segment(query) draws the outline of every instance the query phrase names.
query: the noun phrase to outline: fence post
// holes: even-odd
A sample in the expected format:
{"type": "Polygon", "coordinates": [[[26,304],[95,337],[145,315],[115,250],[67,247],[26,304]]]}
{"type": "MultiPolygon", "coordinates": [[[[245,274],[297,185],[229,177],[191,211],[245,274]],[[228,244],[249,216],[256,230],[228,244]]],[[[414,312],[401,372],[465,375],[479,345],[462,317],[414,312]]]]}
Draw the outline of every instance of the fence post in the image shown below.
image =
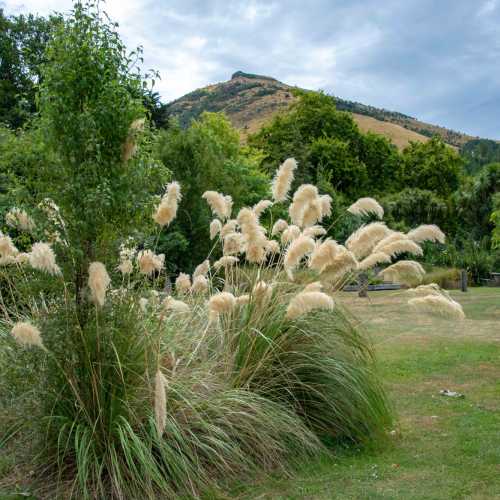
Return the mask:
{"type": "Polygon", "coordinates": [[[467,286],[468,284],[467,279],[468,279],[466,270],[461,270],[460,275],[461,292],[467,292],[467,286]]]}
{"type": "Polygon", "coordinates": [[[363,298],[367,298],[368,296],[368,275],[365,273],[361,273],[359,276],[359,287],[358,296],[363,298]]]}

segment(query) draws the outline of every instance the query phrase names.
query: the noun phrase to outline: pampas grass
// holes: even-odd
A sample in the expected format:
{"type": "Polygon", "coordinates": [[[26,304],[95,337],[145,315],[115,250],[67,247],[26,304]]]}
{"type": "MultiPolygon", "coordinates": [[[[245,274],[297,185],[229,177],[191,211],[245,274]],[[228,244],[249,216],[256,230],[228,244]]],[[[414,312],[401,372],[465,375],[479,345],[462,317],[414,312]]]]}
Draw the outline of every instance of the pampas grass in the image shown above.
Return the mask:
{"type": "Polygon", "coordinates": [[[339,246],[335,240],[328,239],[316,246],[312,254],[309,263],[310,268],[319,272],[322,273],[328,266],[333,265],[335,257],[338,255],[339,250],[339,246]]]}
{"type": "Polygon", "coordinates": [[[287,244],[292,242],[296,239],[301,235],[301,231],[299,227],[295,225],[289,225],[283,232],[281,236],[281,242],[283,245],[287,245],[287,244]]]}
{"type": "Polygon", "coordinates": [[[211,322],[217,319],[220,314],[228,313],[232,311],[236,304],[236,300],[235,296],[231,293],[227,292],[220,292],[211,296],[208,302],[209,317],[209,321],[211,322]]]}
{"type": "Polygon", "coordinates": [[[286,201],[294,178],[294,172],[297,167],[297,163],[294,158],[289,158],[279,167],[272,182],[271,188],[273,199],[277,202],[282,202],[286,201]]]}
{"type": "Polygon", "coordinates": [[[370,254],[375,246],[388,235],[390,231],[383,222],[376,222],[362,226],[353,233],[351,235],[346,241],[345,246],[355,254],[358,259],[363,258],[370,254]]]}
{"type": "Polygon", "coordinates": [[[281,233],[287,229],[288,228],[288,224],[285,220],[281,219],[278,219],[274,224],[272,228],[271,235],[275,236],[281,233]]]}
{"type": "Polygon", "coordinates": [[[225,255],[216,261],[213,266],[215,270],[219,270],[222,267],[227,268],[225,267],[230,267],[238,263],[239,261],[238,257],[225,255]]]}
{"type": "Polygon", "coordinates": [[[218,219],[214,219],[210,224],[209,230],[210,232],[210,239],[212,240],[220,233],[222,228],[222,224],[220,220],[218,219]]]}
{"type": "Polygon", "coordinates": [[[195,277],[194,276],[193,281],[190,290],[193,294],[200,294],[204,293],[208,290],[209,286],[209,284],[207,278],[203,275],[199,275],[195,277]]]}
{"type": "Polygon", "coordinates": [[[315,244],[312,238],[307,236],[301,235],[291,243],[286,251],[284,259],[284,267],[290,277],[292,277],[292,272],[299,264],[302,259],[306,256],[313,252],[315,248],[315,244]]]}
{"type": "Polygon", "coordinates": [[[422,248],[419,245],[412,241],[407,239],[399,239],[401,240],[396,240],[376,248],[374,251],[379,252],[385,253],[393,258],[398,255],[405,253],[412,254],[418,256],[422,256],[423,254],[422,248]]]}
{"type": "Polygon", "coordinates": [[[11,238],[7,235],[3,235],[0,231],[0,256],[4,258],[9,257],[14,257],[18,254],[18,250],[13,243],[11,238]]]}
{"type": "Polygon", "coordinates": [[[41,336],[40,330],[29,322],[17,322],[13,327],[11,331],[12,335],[19,344],[30,347],[35,346],[42,348],[44,348],[41,336]]]}
{"type": "Polygon", "coordinates": [[[287,308],[286,315],[287,319],[293,319],[306,314],[316,309],[333,309],[334,305],[333,299],[328,295],[319,291],[303,291],[295,296],[290,302],[287,308]]]}
{"type": "Polygon", "coordinates": [[[156,429],[160,437],[163,435],[166,425],[167,416],[166,411],[166,405],[167,399],[166,395],[167,387],[168,383],[165,377],[162,373],[161,370],[157,370],[155,377],[154,398],[154,408],[156,429]]]}
{"type": "Polygon", "coordinates": [[[397,280],[405,282],[408,280],[412,281],[414,280],[421,281],[425,273],[423,267],[418,262],[410,260],[403,260],[395,263],[380,272],[379,275],[385,279],[392,281],[397,281],[397,280]]]}
{"type": "Polygon", "coordinates": [[[374,199],[369,197],[359,199],[348,208],[347,211],[355,215],[365,216],[372,214],[376,215],[379,219],[383,219],[384,211],[381,205],[374,199]]]}
{"type": "Polygon", "coordinates": [[[104,306],[106,294],[106,292],[109,287],[111,280],[104,265],[100,262],[92,262],[89,267],[89,272],[88,285],[90,289],[92,301],[97,305],[104,306]]]}
{"type": "Polygon", "coordinates": [[[153,275],[155,272],[159,272],[163,267],[165,258],[164,254],[156,255],[153,251],[149,250],[144,250],[139,252],[137,256],[137,261],[139,268],[140,273],[149,276],[153,275]]]}
{"type": "Polygon", "coordinates": [[[46,243],[38,242],[33,245],[28,258],[29,263],[33,268],[55,276],[61,275],[61,271],[58,265],[57,266],[55,255],[51,247],[46,243]]]}
{"type": "Polygon", "coordinates": [[[254,204],[253,210],[258,219],[259,217],[260,219],[261,214],[266,210],[273,205],[273,202],[269,200],[260,200],[255,206],[254,204]]]}
{"type": "Polygon", "coordinates": [[[186,293],[190,290],[191,286],[191,280],[189,275],[185,273],[180,273],[176,279],[175,284],[175,288],[177,292],[177,293],[182,294],[186,293]]]}
{"type": "Polygon", "coordinates": [[[441,295],[436,295],[432,294],[426,296],[413,298],[408,301],[408,304],[416,309],[416,310],[454,319],[461,320],[465,319],[465,315],[460,304],[455,301],[441,295]]]}
{"type": "Polygon", "coordinates": [[[307,227],[303,230],[302,234],[305,236],[312,237],[314,238],[319,236],[323,236],[327,233],[325,229],[321,226],[317,225],[312,225],[314,226],[307,227]]]}
{"type": "Polygon", "coordinates": [[[358,270],[365,271],[379,264],[386,263],[391,263],[391,257],[383,252],[377,252],[370,255],[359,262],[358,270]]]}
{"type": "Polygon", "coordinates": [[[411,240],[417,243],[421,243],[425,241],[438,242],[444,244],[445,242],[445,236],[444,234],[437,225],[422,225],[408,232],[407,237],[411,240]]]}
{"type": "Polygon", "coordinates": [[[166,192],[152,218],[162,227],[167,226],[173,221],[177,214],[178,204],[182,198],[180,184],[174,181],[168,184],[166,188],[166,192]]]}
{"type": "Polygon", "coordinates": [[[230,217],[232,209],[232,198],[230,197],[214,191],[207,191],[203,193],[202,197],[206,200],[215,216],[222,220],[226,220],[230,217]]]}
{"type": "Polygon", "coordinates": [[[35,228],[35,224],[33,220],[27,213],[27,212],[18,208],[14,207],[6,214],[5,218],[5,222],[11,227],[20,229],[22,231],[28,232],[32,232],[35,228]]]}

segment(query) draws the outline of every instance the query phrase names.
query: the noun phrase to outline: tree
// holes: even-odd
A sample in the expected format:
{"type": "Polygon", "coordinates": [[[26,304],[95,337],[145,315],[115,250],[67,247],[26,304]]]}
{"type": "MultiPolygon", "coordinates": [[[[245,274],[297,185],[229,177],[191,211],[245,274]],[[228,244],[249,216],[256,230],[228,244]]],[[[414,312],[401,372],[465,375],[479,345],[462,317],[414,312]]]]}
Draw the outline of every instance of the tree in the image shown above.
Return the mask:
{"type": "Polygon", "coordinates": [[[58,15],[47,18],[30,15],[26,16],[6,17],[0,8],[0,123],[4,123],[13,128],[22,127],[36,110],[35,97],[37,89],[42,79],[42,65],[46,62],[45,53],[46,46],[54,29],[61,23],[61,19],[58,15]]]}
{"type": "Polygon", "coordinates": [[[449,195],[459,187],[461,178],[463,174],[463,162],[458,153],[444,143],[441,138],[434,137],[425,143],[417,142],[411,142],[409,146],[403,151],[403,156],[404,182],[406,186],[421,189],[433,191],[444,198],[449,195]]]}
{"type": "MultiPolygon", "coordinates": [[[[186,129],[182,129],[178,124],[172,124],[168,130],[161,133],[158,142],[157,156],[171,173],[173,178],[180,182],[183,192],[182,204],[173,227],[186,250],[169,256],[169,260],[176,268],[191,269],[202,261],[210,251],[210,241],[208,237],[208,228],[212,215],[205,201],[201,197],[204,191],[209,190],[219,191],[232,196],[235,210],[243,206],[251,205],[267,195],[268,185],[268,177],[258,169],[258,159],[251,150],[244,152],[240,149],[238,133],[224,115],[205,112],[186,129]]],[[[162,240],[159,245],[163,252],[162,240]]]]}

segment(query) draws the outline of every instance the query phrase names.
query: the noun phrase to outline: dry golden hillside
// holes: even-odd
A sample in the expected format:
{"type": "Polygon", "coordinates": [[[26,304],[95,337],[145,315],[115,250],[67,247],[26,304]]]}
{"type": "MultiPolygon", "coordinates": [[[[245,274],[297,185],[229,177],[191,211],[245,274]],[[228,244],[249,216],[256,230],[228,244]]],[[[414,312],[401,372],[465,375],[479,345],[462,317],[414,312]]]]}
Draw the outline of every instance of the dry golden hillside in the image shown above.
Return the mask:
{"type": "MultiPolygon", "coordinates": [[[[235,127],[240,130],[243,142],[249,134],[257,131],[278,113],[285,111],[296,98],[293,94],[293,88],[273,78],[240,72],[236,72],[229,81],[211,85],[194,91],[169,104],[169,110],[172,115],[177,117],[182,125],[187,125],[193,118],[197,118],[203,111],[224,112],[235,127]]],[[[411,141],[426,141],[434,134],[439,135],[449,144],[458,147],[470,140],[470,136],[419,121],[406,115],[336,98],[337,109],[351,112],[361,131],[376,133],[387,137],[401,150],[411,141]]]]}

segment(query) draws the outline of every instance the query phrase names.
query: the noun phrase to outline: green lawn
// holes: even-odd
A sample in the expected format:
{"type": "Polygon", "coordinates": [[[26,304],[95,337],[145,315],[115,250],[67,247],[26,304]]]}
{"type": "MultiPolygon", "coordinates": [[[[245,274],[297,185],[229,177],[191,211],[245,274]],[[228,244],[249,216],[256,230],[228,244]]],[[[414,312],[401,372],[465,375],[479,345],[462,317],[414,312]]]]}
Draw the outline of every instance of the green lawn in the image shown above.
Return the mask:
{"type": "Polygon", "coordinates": [[[415,314],[405,304],[405,292],[372,292],[368,301],[346,294],[343,299],[363,322],[376,347],[381,371],[399,420],[388,447],[376,452],[353,450],[337,452],[335,458],[329,457],[309,463],[288,479],[279,478],[264,481],[238,492],[238,498],[311,499],[483,499],[500,498],[500,288],[471,289],[468,293],[454,292],[452,296],[464,306],[467,318],[462,324],[415,314]],[[442,388],[464,393],[465,399],[455,399],[438,395],[442,388]]]}
{"type": "MultiPolygon", "coordinates": [[[[306,464],[288,478],[278,477],[244,485],[235,490],[231,498],[248,499],[317,499],[483,499],[500,498],[500,288],[471,289],[468,293],[454,292],[453,297],[463,304],[468,320],[458,323],[416,314],[407,307],[405,292],[373,292],[368,300],[360,299],[354,294],[343,294],[342,300],[360,320],[376,347],[382,377],[385,382],[398,417],[387,447],[378,451],[356,450],[338,450],[334,458],[329,457],[306,464]],[[455,399],[438,395],[442,388],[464,393],[465,399],[455,399]]],[[[0,477],[8,472],[11,477],[15,454],[2,454],[0,441],[0,477]]],[[[0,498],[27,498],[2,495],[0,486],[0,498]]]]}

